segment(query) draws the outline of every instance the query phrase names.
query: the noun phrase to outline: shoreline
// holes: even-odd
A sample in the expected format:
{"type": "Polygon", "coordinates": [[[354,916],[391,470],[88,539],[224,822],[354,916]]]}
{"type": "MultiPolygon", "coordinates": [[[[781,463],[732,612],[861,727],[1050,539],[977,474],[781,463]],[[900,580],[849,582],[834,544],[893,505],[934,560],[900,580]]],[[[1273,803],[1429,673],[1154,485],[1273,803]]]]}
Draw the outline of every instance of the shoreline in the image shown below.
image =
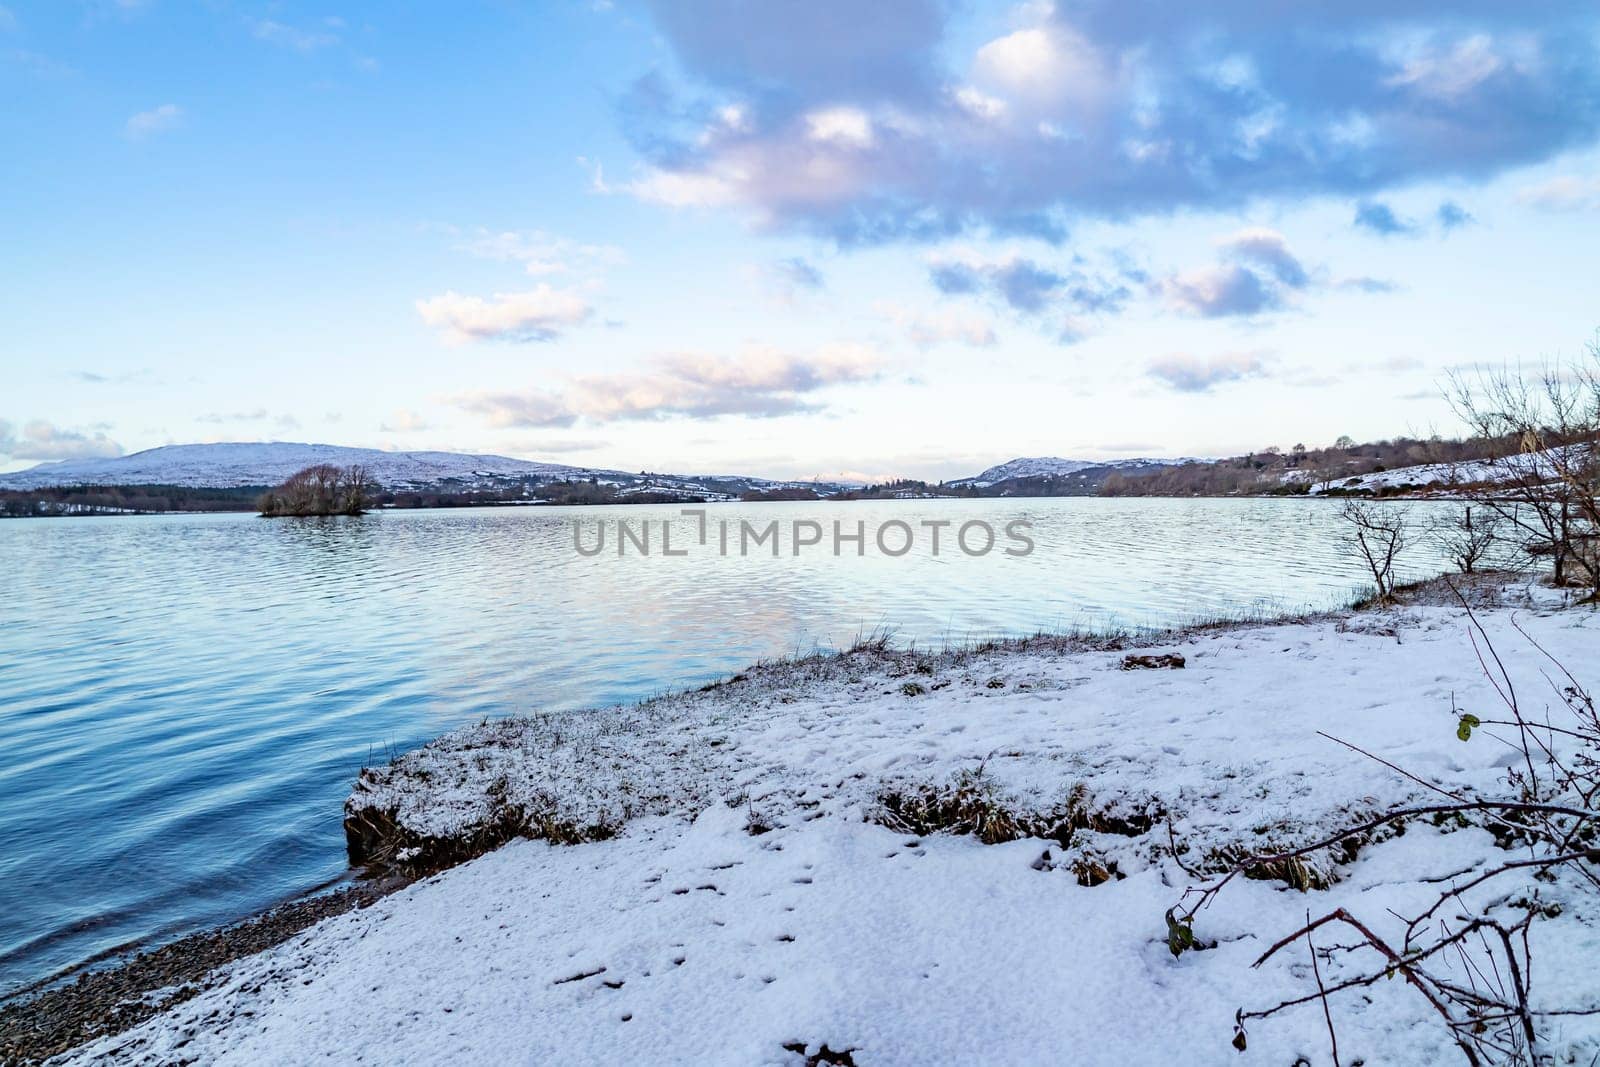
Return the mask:
{"type": "Polygon", "coordinates": [[[367,907],[410,882],[391,873],[296,897],[231,923],[195,932],[150,949],[114,950],[101,960],[89,961],[46,978],[0,1000],[0,1064],[39,1062],[104,1036],[115,1035],[192,997],[208,974],[232,962],[273,947],[322,920],[367,907]]]}
{"type": "MultiPolygon", "coordinates": [[[[1380,605],[1368,593],[1337,608],[1199,620],[1177,627],[1047,632],[928,650],[895,647],[886,636],[859,639],[854,646],[759,662],[730,677],[626,705],[492,721],[452,731],[381,766],[362,769],[344,806],[346,838],[352,862],[373,874],[424,877],[458,866],[520,837],[571,845],[608,840],[633,818],[704,805],[735,770],[706,761],[709,778],[675,794],[659,786],[684,758],[687,740],[670,732],[681,729],[692,734],[698,719],[782,690],[781,705],[802,705],[842,678],[882,675],[903,691],[935,692],[949,684],[946,673],[986,674],[985,688],[997,678],[988,668],[1026,655],[1056,658],[1170,648],[1201,637],[1331,623],[1343,626],[1367,614],[1431,607],[1460,610],[1452,584],[1473,608],[1533,607],[1536,578],[1521,572],[1489,571],[1468,575],[1445,575],[1402,585],[1396,604],[1380,605]],[[664,726],[666,760],[639,759],[639,739],[656,737],[664,726]],[[605,757],[596,762],[570,750],[590,744],[605,757]],[[625,796],[632,782],[655,784],[625,796]],[[536,773],[521,781],[517,774],[531,769],[536,773]]],[[[726,746],[712,737],[698,753],[702,757],[726,746]]]]}
{"type": "MultiPolygon", "coordinates": [[[[479,500],[421,505],[375,504],[360,514],[478,509],[633,507],[660,507],[678,504],[698,508],[724,505],[789,503],[834,505],[857,503],[879,504],[896,501],[976,500],[1002,502],[1068,500],[1333,500],[1358,499],[1388,502],[1473,502],[1484,489],[1441,485],[1380,492],[1337,488],[1299,492],[1195,494],[1080,493],[977,496],[930,494],[914,496],[819,496],[812,498],[717,499],[694,497],[666,500],[609,499],[605,500],[479,500]]],[[[258,505],[235,507],[147,510],[129,508],[73,509],[24,515],[0,513],[0,519],[58,519],[195,515],[251,515],[286,518],[317,518],[340,517],[340,512],[321,515],[261,515],[258,505]]]]}
{"type": "MultiPolygon", "coordinates": [[[[368,906],[419,879],[470,861],[521,835],[519,831],[444,843],[422,863],[387,863],[384,845],[374,840],[363,845],[348,810],[344,819],[351,864],[346,884],[330,891],[314,889],[263,910],[150,948],[135,946],[59,971],[0,999],[0,1064],[34,1063],[103,1037],[114,1036],[187,999],[186,989],[215,969],[278,945],[321,920],[368,906]]],[[[1177,627],[1049,633],[979,642],[945,650],[945,655],[982,651],[1004,654],[1046,648],[1063,655],[1093,649],[1108,651],[1152,647],[1196,633],[1294,624],[1337,617],[1363,609],[1359,598],[1342,607],[1274,615],[1211,619],[1177,627]]],[[[689,689],[664,693],[638,702],[646,706],[715,690],[744,681],[752,673],[841,660],[858,651],[891,652],[881,639],[864,639],[853,649],[825,650],[750,664],[744,671],[689,689]]],[[[555,713],[562,716],[580,716],[619,708],[584,708],[555,713]]],[[[1403,591],[1413,595],[1438,582],[1434,579],[1408,585],[1403,591]]],[[[554,836],[572,843],[585,835],[576,831],[554,836]]],[[[376,825],[369,829],[382,837],[386,828],[376,825]]]]}
{"type": "MultiPolygon", "coordinates": [[[[496,736],[516,762],[530,760],[527,738],[506,735],[508,719],[448,735],[376,772],[364,772],[346,806],[347,817],[366,818],[398,799],[389,821],[358,850],[381,871],[381,880],[359,882],[345,890],[291,902],[253,919],[182,939],[108,969],[86,972],[72,983],[0,1007],[0,1059],[20,1063],[127,1030],[181,1005],[224,978],[226,970],[200,982],[214,968],[268,949],[335,915],[368,908],[391,893],[477,858],[514,839],[531,838],[565,843],[610,841],[641,820],[686,816],[715,802],[702,781],[671,796],[671,789],[646,790],[621,805],[604,788],[586,793],[569,775],[593,770],[580,763],[567,765],[565,786],[577,791],[542,811],[527,804],[527,782],[491,781],[475,797],[432,780],[439,767],[466,751],[482,752],[496,736]],[[500,808],[480,803],[498,788],[500,808]],[[406,796],[396,783],[424,791],[406,796]]],[[[1438,579],[1410,587],[1398,608],[1350,608],[1280,619],[1226,621],[1149,634],[1043,635],[933,654],[891,650],[880,642],[837,653],[759,664],[725,681],[622,708],[557,713],[538,721],[544,725],[586,727],[582,742],[600,746],[616,773],[610,785],[650,768],[648,757],[617,771],[628,737],[643,737],[642,722],[677,724],[708,708],[718,729],[779,689],[780,715],[803,710],[842,675],[899,680],[897,697],[910,702],[939,692],[952,670],[982,673],[989,667],[1035,660],[1061,662],[1292,627],[1360,626],[1376,617],[1379,636],[1391,631],[1383,616],[1452,603],[1438,579]]],[[[784,798],[760,797],[753,781],[740,783],[750,806],[746,821],[785,819],[785,802],[807,811],[806,789],[784,798]]],[[[1088,818],[1104,829],[1138,814],[1138,805],[1116,798],[1095,807],[1088,818]]],[[[1507,582],[1504,574],[1478,577],[1468,583],[1468,594],[1483,607],[1507,582]]],[[[687,760],[713,782],[729,768],[704,752],[687,760]]],[[[1124,877],[1108,856],[1084,866],[1091,885],[1097,870],[1124,877]]],[[[685,759],[681,736],[667,739],[677,765],[685,759]]],[[[551,736],[540,728],[537,749],[550,760],[551,736]]],[[[976,681],[978,697],[999,675],[976,681]]],[[[1007,682],[1017,694],[1029,692],[1028,682],[1007,682]]],[[[1521,597],[1523,607],[1534,607],[1531,587],[1521,597]]],[[[363,839],[359,830],[351,835],[353,856],[363,839]]],[[[543,780],[531,783],[536,792],[552,784],[543,780]]],[[[1159,681],[1160,672],[1133,672],[1159,681]]]]}

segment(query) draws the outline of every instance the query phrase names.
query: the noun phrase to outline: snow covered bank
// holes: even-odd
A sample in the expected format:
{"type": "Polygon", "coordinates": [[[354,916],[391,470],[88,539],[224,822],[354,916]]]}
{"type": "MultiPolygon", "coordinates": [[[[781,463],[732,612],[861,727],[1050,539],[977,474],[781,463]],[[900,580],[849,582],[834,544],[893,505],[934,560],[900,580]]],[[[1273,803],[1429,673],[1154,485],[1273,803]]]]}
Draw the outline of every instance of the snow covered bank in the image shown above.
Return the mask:
{"type": "Polygon", "coordinates": [[[1314,479],[1308,491],[1312,496],[1333,492],[1355,494],[1394,495],[1398,494],[1459,495],[1474,491],[1484,491],[1513,480],[1526,480],[1528,484],[1558,481],[1563,468],[1578,462],[1586,453],[1570,447],[1508,456],[1497,461],[1473,460],[1412,465],[1346,477],[1328,476],[1318,477],[1304,470],[1286,471],[1284,477],[1285,482],[1303,481],[1309,476],[1314,479]]]}
{"type": "MultiPolygon", "coordinates": [[[[79,1051],[73,1062],[450,1061],[693,1063],[1251,1063],[1328,1062],[1326,1026],[1316,1004],[1253,1027],[1244,1054],[1230,1048],[1234,1012],[1305,992],[1311,977],[1306,953],[1280,955],[1256,971],[1249,964],[1308,913],[1343,905],[1380,919],[1438,895],[1438,877],[1467,877],[1506,854],[1482,828],[1415,824],[1320,865],[1309,894],[1268,879],[1234,883],[1195,924],[1209,950],[1171,956],[1162,914],[1196,878],[1239,850],[1309,841],[1361,813],[1427,793],[1424,787],[1317,735],[1324,729],[1449,788],[1494,790],[1513,752],[1484,728],[1463,744],[1451,706],[1483,708],[1493,699],[1458,608],[1417,606],[1295,623],[1197,632],[1147,650],[1183,654],[1184,669],[1123,670],[1124,648],[1078,640],[929,656],[879,650],[759,668],[736,682],[635,707],[485,725],[457,733],[363,778],[348,806],[373,848],[424,863],[430,850],[511,831],[581,844],[519,840],[219,972],[204,992],[142,1026],[79,1051]]],[[[1387,988],[1349,993],[1333,1002],[1343,1063],[1435,1063],[1458,1053],[1420,998],[1387,988]]],[[[1541,889],[1560,914],[1536,926],[1539,996],[1569,1002],[1599,997],[1600,902],[1562,882],[1541,889]]],[[[1600,615],[1556,606],[1537,590],[1532,602],[1479,616],[1528,694],[1548,690],[1511,619],[1593,685],[1600,615]]],[[[1563,1016],[1546,1040],[1561,1055],[1585,1064],[1600,1050],[1600,1020],[1563,1016]]],[[[1322,977],[1334,982],[1344,957],[1323,962],[1322,977]]]]}

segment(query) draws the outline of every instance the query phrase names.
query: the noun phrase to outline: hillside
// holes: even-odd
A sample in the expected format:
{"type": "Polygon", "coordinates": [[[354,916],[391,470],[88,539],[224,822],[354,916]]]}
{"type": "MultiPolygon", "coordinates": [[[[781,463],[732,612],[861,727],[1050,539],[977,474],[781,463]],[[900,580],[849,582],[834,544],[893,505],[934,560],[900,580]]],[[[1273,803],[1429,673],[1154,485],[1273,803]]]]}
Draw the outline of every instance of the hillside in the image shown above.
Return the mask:
{"type": "Polygon", "coordinates": [[[364,465],[380,484],[392,488],[435,486],[448,481],[473,482],[495,477],[585,478],[598,474],[621,474],[492,455],[421,451],[398,452],[320,444],[277,442],[236,442],[230,443],[167,445],[120,457],[60,461],[0,476],[0,488],[25,489],[67,485],[166,485],[213,488],[276,485],[298,470],[314,464],[364,465]]]}
{"type": "Polygon", "coordinates": [[[1209,461],[1191,460],[1138,470],[1110,472],[1099,491],[1106,496],[1241,496],[1340,493],[1394,495],[1464,486],[1490,477],[1484,460],[1507,449],[1507,442],[1478,439],[1403,438],[1356,444],[1345,439],[1331,448],[1309,449],[1299,444],[1286,452],[1275,447],[1248,454],[1209,461]]]}
{"type": "Polygon", "coordinates": [[[258,494],[312,464],[363,465],[378,488],[373,498],[379,506],[404,508],[501,504],[586,504],[730,501],[746,495],[798,493],[828,497],[850,487],[839,483],[782,481],[738,475],[681,475],[579,467],[484,454],[427,451],[397,452],[319,444],[270,442],[168,445],[117,458],[57,462],[0,476],[0,517],[188,511],[234,511],[251,509],[258,494]]]}
{"type": "Polygon", "coordinates": [[[314,464],[363,465],[376,483],[391,491],[442,490],[463,491],[503,489],[509,486],[556,482],[596,482],[626,494],[649,490],[670,495],[734,495],[749,489],[778,489],[813,485],[825,492],[840,488],[835,484],[775,480],[739,475],[679,475],[580,467],[487,454],[428,451],[391,451],[324,444],[277,442],[235,442],[162,446],[120,457],[62,461],[0,475],[0,490],[25,490],[69,486],[167,486],[220,489],[277,485],[297,471],[314,464]]]}
{"type": "Polygon", "coordinates": [[[1138,458],[1108,461],[1068,459],[1059,457],[1020,457],[989,468],[974,476],[953,480],[947,484],[957,486],[972,486],[981,490],[1005,482],[1023,480],[1058,479],[1100,471],[1139,472],[1195,461],[1187,459],[1166,459],[1138,458]]]}
{"type": "Polygon", "coordinates": [[[1043,457],[1019,457],[991,467],[976,475],[945,482],[940,488],[956,491],[957,495],[1038,497],[1087,496],[1099,494],[1103,485],[1112,477],[1137,477],[1181,464],[1204,462],[1190,459],[1161,459],[1144,457],[1115,460],[1089,460],[1047,456],[1043,457]]]}

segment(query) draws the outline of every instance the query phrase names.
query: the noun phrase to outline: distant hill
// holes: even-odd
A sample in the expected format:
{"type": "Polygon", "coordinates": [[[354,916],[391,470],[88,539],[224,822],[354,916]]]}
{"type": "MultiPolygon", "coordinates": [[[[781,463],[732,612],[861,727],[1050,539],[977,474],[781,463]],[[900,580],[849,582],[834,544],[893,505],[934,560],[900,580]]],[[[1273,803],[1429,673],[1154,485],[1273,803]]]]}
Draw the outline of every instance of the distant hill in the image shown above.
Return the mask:
{"type": "Polygon", "coordinates": [[[1309,449],[1298,444],[1286,452],[1277,448],[1209,461],[1182,461],[1143,471],[1115,472],[1104,480],[1101,495],[1163,497],[1353,494],[1392,495],[1443,489],[1476,481],[1492,476],[1480,461],[1516,447],[1516,442],[1486,440],[1401,437],[1358,444],[1345,437],[1331,447],[1309,449]]]}
{"type": "MultiPolygon", "coordinates": [[[[245,442],[164,446],[120,457],[62,461],[0,476],[0,494],[7,502],[48,495],[59,513],[88,510],[240,509],[250,506],[255,491],[280,484],[293,473],[313,464],[362,465],[386,492],[385,506],[428,506],[469,503],[597,503],[833,497],[935,496],[1028,497],[1108,495],[1194,496],[1342,492],[1382,494],[1474,479],[1482,443],[1401,440],[1284,455],[1275,450],[1223,460],[1136,458],[1106,461],[1050,457],[1019,457],[970,476],[941,483],[895,482],[866,487],[856,483],[775,480],[743,475],[685,475],[582,467],[485,454],[426,451],[396,452],[313,443],[245,442]]],[[[38,513],[27,504],[12,509],[21,514],[38,513]]]]}
{"type": "Polygon", "coordinates": [[[1033,496],[1050,495],[1094,495],[1110,475],[1148,473],[1162,468],[1197,461],[1189,459],[1134,458],[1110,461],[1070,459],[1059,457],[1020,457],[987,469],[979,474],[945,483],[955,487],[971,487],[986,496],[1020,495],[1033,496]]]}
{"type": "Polygon", "coordinates": [[[488,455],[421,451],[398,452],[320,444],[277,442],[241,442],[163,446],[119,457],[72,460],[44,464],[19,472],[0,475],[0,487],[22,489],[68,485],[169,485],[216,488],[276,485],[297,471],[313,464],[364,465],[378,482],[388,487],[434,486],[446,481],[472,481],[493,476],[590,477],[588,469],[488,455]]]}
{"type": "MultiPolygon", "coordinates": [[[[807,484],[739,476],[650,474],[531,461],[495,455],[423,451],[389,451],[322,444],[278,442],[237,442],[163,446],[120,457],[62,461],[0,476],[0,489],[25,490],[65,486],[174,486],[221,489],[278,485],[292,473],[314,464],[363,465],[379,485],[396,491],[441,490],[467,491],[500,488],[518,483],[591,480],[627,492],[648,489],[670,494],[718,496],[807,484]]],[[[822,485],[824,491],[838,487],[822,485]]]]}

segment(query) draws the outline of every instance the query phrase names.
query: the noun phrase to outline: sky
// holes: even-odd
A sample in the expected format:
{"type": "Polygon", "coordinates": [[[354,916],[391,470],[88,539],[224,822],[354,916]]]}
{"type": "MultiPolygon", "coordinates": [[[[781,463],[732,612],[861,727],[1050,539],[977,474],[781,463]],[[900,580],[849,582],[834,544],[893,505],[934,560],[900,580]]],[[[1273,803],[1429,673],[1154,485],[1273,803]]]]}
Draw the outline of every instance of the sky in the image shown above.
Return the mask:
{"type": "Polygon", "coordinates": [[[1208,456],[1458,430],[1440,387],[1451,370],[1576,356],[1600,327],[1594,251],[1600,232],[1600,10],[1587,0],[1303,0],[1081,0],[996,4],[942,0],[545,0],[405,4],[252,0],[0,0],[0,470],[196,441],[276,440],[494,453],[598,467],[799,477],[959,477],[1020,454],[1096,458],[1208,456]]]}

